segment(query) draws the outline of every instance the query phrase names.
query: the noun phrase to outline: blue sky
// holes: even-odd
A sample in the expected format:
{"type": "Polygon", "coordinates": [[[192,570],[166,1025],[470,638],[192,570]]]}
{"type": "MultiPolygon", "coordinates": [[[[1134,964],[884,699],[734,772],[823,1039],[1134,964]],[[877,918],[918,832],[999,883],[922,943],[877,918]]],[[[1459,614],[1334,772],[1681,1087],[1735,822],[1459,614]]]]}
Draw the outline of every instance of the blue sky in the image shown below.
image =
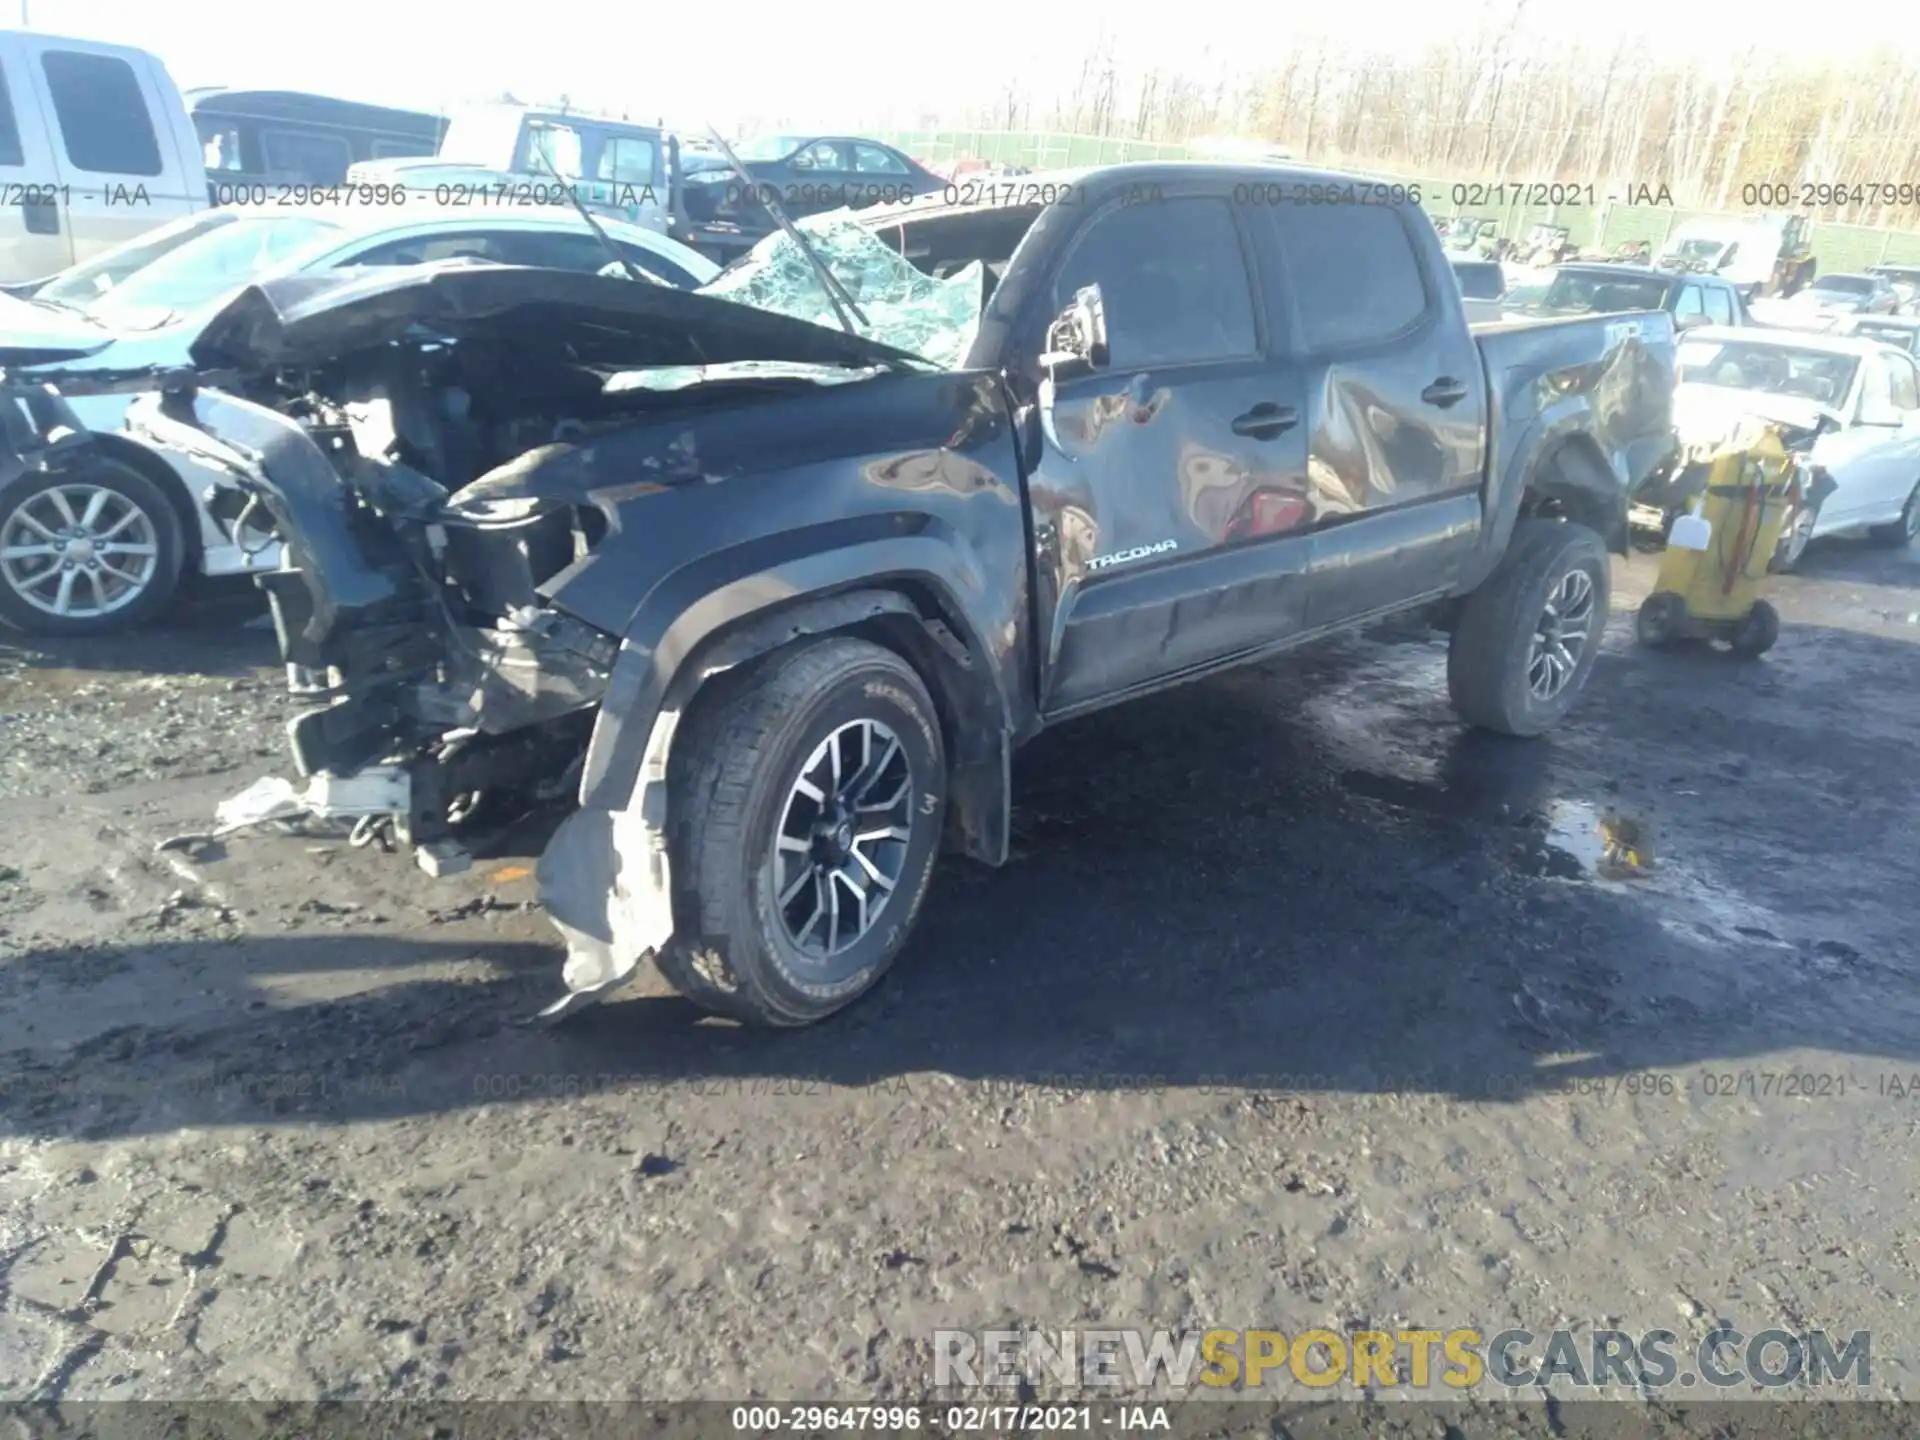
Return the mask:
{"type": "MultiPolygon", "coordinates": [[[[1237,0],[1105,0],[1097,10],[1013,0],[978,0],[959,8],[858,0],[637,4],[632,0],[550,0],[546,4],[451,8],[406,0],[331,0],[316,6],[235,0],[0,0],[0,25],[18,25],[23,3],[35,30],[137,45],[161,55],[181,85],[285,87],[432,110],[510,90],[525,100],[569,95],[576,104],[693,126],[710,120],[728,130],[789,123],[802,127],[912,126],[923,114],[991,100],[1011,75],[1038,98],[1067,89],[1103,33],[1121,66],[1173,65],[1204,74],[1275,59],[1311,31],[1407,46],[1462,31],[1483,11],[1471,0],[1355,0],[1335,6],[1272,6],[1237,0]]],[[[1532,0],[1524,7],[1529,31],[1610,43],[1625,25],[1657,28],[1664,48],[1727,60],[1733,33],[1790,44],[1802,59],[1894,34],[1896,10],[1876,6],[1857,12],[1866,22],[1770,25],[1763,7],[1735,9],[1744,22],[1730,30],[1727,0],[1666,0],[1656,8],[1532,0]]],[[[1515,0],[1490,0],[1491,13],[1510,15],[1515,0]]]]}

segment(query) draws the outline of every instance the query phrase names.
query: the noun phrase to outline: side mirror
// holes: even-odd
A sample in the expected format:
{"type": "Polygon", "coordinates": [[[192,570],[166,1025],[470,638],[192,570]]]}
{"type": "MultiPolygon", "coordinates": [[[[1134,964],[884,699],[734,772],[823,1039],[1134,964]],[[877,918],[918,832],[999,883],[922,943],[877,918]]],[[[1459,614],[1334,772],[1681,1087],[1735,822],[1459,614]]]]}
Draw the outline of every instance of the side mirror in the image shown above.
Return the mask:
{"type": "Polygon", "coordinates": [[[1040,364],[1050,371],[1062,368],[1096,370],[1105,368],[1109,361],[1108,342],[1102,295],[1097,284],[1080,288],[1074,300],[1049,326],[1045,351],[1040,357],[1040,364]]]}

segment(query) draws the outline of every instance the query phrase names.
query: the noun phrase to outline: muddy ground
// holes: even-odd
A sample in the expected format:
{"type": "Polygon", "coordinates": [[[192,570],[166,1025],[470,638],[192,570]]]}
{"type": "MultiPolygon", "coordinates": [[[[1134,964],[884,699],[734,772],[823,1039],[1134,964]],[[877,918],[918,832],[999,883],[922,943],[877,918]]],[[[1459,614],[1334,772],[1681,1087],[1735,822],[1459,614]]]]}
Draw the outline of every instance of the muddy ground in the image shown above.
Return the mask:
{"type": "Polygon", "coordinates": [[[1445,707],[1440,643],[1395,632],[1353,640],[1059,729],[1020,757],[1015,860],[998,873],[950,861],[897,972],[857,1009],[810,1032],[766,1036],[707,1020],[653,980],[555,1030],[519,1023],[558,992],[558,947],[532,900],[527,839],[446,880],[338,838],[254,833],[192,860],[155,842],[207,826],[214,803],[285,763],[280,678],[249,591],[203,599],[165,629],[121,641],[0,652],[0,1398],[229,1397],[915,1398],[928,1392],[934,1329],[1006,1325],[1572,1327],[1872,1330],[1872,1391],[1920,1394],[1920,1247],[1911,1224],[1920,1182],[1920,949],[1914,938],[1920,709],[1920,556],[1832,542],[1776,589],[1787,629],[1767,660],[1636,651],[1629,622],[1653,561],[1620,562],[1610,643],[1574,720],[1547,741],[1519,746],[1465,734],[1445,707]],[[1614,881],[1594,874],[1595,820],[1610,811],[1652,828],[1652,874],[1614,881]]]}

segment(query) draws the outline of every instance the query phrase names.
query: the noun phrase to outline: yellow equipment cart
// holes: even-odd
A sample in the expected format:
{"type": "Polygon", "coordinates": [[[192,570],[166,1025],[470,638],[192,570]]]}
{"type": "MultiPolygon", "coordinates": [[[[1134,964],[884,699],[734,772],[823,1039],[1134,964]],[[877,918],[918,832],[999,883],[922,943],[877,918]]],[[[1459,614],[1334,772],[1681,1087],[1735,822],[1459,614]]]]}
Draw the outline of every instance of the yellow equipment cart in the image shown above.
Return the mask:
{"type": "Polygon", "coordinates": [[[1742,656],[1757,656],[1772,648],[1779,635],[1779,615],[1761,595],[1786,517],[1800,501],[1801,472],[1775,426],[1757,424],[1738,434],[1711,458],[1704,491],[1691,513],[1680,517],[1672,525],[1654,589],[1638,611],[1637,631],[1640,642],[1655,647],[1686,639],[1720,639],[1742,656]]]}

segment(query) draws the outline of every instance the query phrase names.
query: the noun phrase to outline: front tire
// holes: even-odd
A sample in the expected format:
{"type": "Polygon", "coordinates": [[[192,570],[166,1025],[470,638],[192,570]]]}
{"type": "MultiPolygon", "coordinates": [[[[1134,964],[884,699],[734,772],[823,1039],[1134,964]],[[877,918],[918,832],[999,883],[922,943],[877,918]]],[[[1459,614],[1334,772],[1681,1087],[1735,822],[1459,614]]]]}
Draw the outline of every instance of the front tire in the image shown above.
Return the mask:
{"type": "Polygon", "coordinates": [[[1610,568],[1603,542],[1594,531],[1577,523],[1525,518],[1516,525],[1505,555],[1491,576],[1466,601],[1448,651],[1448,686],[1453,707],[1463,720],[1477,727],[1517,737],[1538,736],[1559,722],[1583,688],[1598,653],[1609,610],[1610,568]]]}
{"type": "Polygon", "coordinates": [[[0,494],[0,620],[28,633],[57,638],[97,635],[134,628],[154,618],[166,607],[177,587],[185,550],[181,521],[167,497],[146,476],[112,459],[96,455],[75,467],[27,477],[0,494]]]}
{"type": "Polygon", "coordinates": [[[679,992],[704,1007],[754,1025],[788,1027],[813,1023],[849,1005],[878,982],[901,950],[928,889],[944,823],[947,792],[946,758],[937,712],[919,675],[897,654],[864,640],[836,637],[778,650],[740,677],[726,677],[708,704],[691,707],[669,779],[669,822],[676,932],[657,963],[679,992]]]}

